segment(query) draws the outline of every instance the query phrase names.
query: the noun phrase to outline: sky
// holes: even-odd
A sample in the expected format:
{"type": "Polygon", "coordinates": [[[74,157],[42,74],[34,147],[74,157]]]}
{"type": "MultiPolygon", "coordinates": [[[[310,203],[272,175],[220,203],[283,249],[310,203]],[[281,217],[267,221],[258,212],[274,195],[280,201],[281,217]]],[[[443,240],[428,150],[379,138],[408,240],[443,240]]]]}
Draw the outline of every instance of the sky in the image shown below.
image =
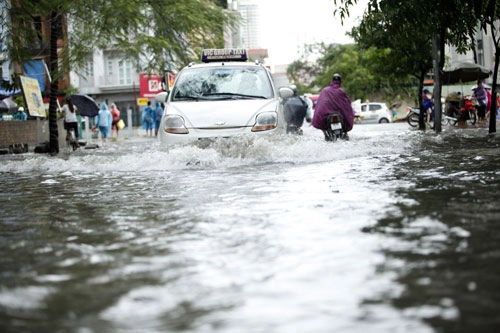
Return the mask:
{"type": "Polygon", "coordinates": [[[307,43],[321,42],[346,44],[354,41],[344,34],[358,23],[369,0],[358,0],[358,4],[350,10],[351,14],[342,26],[339,18],[333,16],[334,7],[333,0],[309,0],[300,2],[287,0],[253,0],[260,6],[262,47],[268,49],[269,57],[267,62],[271,65],[280,65],[290,63],[299,58],[299,48],[307,43]]]}

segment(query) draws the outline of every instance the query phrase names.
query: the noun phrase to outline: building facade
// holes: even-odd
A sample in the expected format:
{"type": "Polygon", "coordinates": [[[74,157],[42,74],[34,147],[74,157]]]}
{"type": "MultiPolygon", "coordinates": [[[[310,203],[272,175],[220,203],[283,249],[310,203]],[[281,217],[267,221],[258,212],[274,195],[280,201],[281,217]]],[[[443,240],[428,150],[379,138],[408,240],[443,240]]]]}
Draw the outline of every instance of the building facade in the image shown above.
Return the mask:
{"type": "MultiPolygon", "coordinates": [[[[480,65],[489,69],[493,72],[495,64],[495,43],[489,30],[486,33],[478,27],[475,38],[475,51],[468,51],[467,53],[463,54],[458,53],[456,49],[448,46],[445,52],[450,62],[450,66],[457,62],[465,62],[476,63],[480,65]]],[[[500,35],[500,21],[497,21],[495,25],[497,28],[496,33],[497,39],[500,35]]],[[[486,81],[486,83],[491,84],[493,79],[493,74],[486,81]]]]}

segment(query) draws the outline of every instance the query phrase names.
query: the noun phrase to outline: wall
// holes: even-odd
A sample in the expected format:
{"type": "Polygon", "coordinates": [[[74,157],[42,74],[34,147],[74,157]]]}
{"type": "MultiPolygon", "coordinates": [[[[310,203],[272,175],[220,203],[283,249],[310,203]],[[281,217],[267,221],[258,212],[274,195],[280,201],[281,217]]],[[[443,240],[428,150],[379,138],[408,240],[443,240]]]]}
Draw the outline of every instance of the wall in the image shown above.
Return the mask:
{"type": "MultiPolygon", "coordinates": [[[[28,144],[29,150],[31,153],[37,144],[47,141],[49,141],[49,124],[48,120],[42,120],[30,119],[26,121],[13,120],[11,121],[0,121],[0,148],[7,148],[13,144],[28,144]],[[37,131],[37,123],[39,123],[38,134],[37,131]]],[[[59,145],[60,149],[66,145],[65,140],[65,133],[63,119],[58,120],[59,140],[59,145]]]]}

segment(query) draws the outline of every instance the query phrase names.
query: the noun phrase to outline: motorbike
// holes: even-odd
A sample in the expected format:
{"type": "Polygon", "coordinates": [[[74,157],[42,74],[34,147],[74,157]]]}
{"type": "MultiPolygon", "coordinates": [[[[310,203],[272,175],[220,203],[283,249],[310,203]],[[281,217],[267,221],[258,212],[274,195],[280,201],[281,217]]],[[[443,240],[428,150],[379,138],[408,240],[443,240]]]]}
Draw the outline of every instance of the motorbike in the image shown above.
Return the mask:
{"type": "Polygon", "coordinates": [[[417,127],[419,121],[419,117],[420,111],[419,107],[412,106],[408,106],[407,109],[407,116],[406,116],[408,124],[412,127],[417,127]]]}
{"type": "MultiPolygon", "coordinates": [[[[417,106],[411,106],[407,107],[407,113],[406,117],[408,124],[412,127],[417,127],[419,123],[420,108],[417,106]]],[[[441,124],[443,125],[447,125],[448,124],[448,120],[443,116],[441,120],[441,124]]],[[[427,117],[427,111],[424,111],[424,121],[426,121],[427,117]]],[[[435,119],[431,119],[432,123],[435,119]]]]}
{"type": "Polygon", "coordinates": [[[289,134],[302,135],[303,133],[303,132],[302,128],[292,123],[287,123],[286,133],[289,134]]]}
{"type": "Polygon", "coordinates": [[[74,152],[78,147],[79,149],[79,143],[75,135],[75,132],[73,128],[71,128],[68,132],[66,137],[66,141],[68,146],[68,148],[71,148],[74,152]]]}
{"type": "Polygon", "coordinates": [[[464,108],[458,108],[458,103],[448,100],[446,101],[445,116],[444,116],[449,124],[452,126],[456,125],[459,122],[468,121],[469,124],[474,125],[476,124],[477,118],[475,106],[473,100],[472,96],[466,96],[464,99],[464,108]]]}
{"type": "Polygon", "coordinates": [[[348,138],[347,134],[344,129],[343,123],[343,119],[341,114],[336,112],[328,115],[327,120],[328,127],[327,128],[325,138],[326,141],[331,141],[333,142],[339,140],[337,139],[342,139],[347,140],[348,138]]]}

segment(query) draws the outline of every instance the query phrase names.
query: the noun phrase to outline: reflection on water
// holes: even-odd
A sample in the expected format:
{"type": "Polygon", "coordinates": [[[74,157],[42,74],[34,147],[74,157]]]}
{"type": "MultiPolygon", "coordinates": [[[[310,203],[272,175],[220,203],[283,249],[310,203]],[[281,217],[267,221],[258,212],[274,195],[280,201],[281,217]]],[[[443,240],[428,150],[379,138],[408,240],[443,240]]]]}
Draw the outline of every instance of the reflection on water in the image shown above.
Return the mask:
{"type": "Polygon", "coordinates": [[[442,134],[420,133],[403,124],[357,126],[348,142],[325,143],[318,132],[306,127],[303,137],[284,136],[268,140],[245,138],[223,140],[206,147],[193,146],[164,150],[154,140],[142,137],[126,139],[94,151],[84,150],[55,157],[33,155],[1,156],[2,190],[0,194],[0,329],[6,332],[33,331],[118,332],[363,332],[416,331],[420,332],[495,331],[499,328],[498,253],[498,184],[499,140],[482,129],[461,130],[446,128],[442,134]]]}
{"type": "Polygon", "coordinates": [[[498,246],[500,242],[500,209],[498,195],[500,188],[500,173],[498,168],[500,157],[498,149],[500,141],[497,136],[478,135],[477,131],[450,132],[439,136],[424,137],[419,148],[413,151],[411,155],[401,157],[395,172],[395,179],[414,179],[403,186],[398,185],[399,181],[395,181],[395,190],[398,200],[395,204],[397,210],[378,221],[376,225],[363,228],[366,232],[386,235],[390,241],[381,250],[387,260],[378,266],[378,270],[397,272],[396,281],[405,287],[401,294],[371,299],[374,303],[390,301],[394,306],[403,309],[404,315],[421,317],[438,330],[446,332],[467,332],[472,331],[497,332],[500,327],[498,312],[500,307],[500,294],[498,286],[500,254],[498,246]]]}

